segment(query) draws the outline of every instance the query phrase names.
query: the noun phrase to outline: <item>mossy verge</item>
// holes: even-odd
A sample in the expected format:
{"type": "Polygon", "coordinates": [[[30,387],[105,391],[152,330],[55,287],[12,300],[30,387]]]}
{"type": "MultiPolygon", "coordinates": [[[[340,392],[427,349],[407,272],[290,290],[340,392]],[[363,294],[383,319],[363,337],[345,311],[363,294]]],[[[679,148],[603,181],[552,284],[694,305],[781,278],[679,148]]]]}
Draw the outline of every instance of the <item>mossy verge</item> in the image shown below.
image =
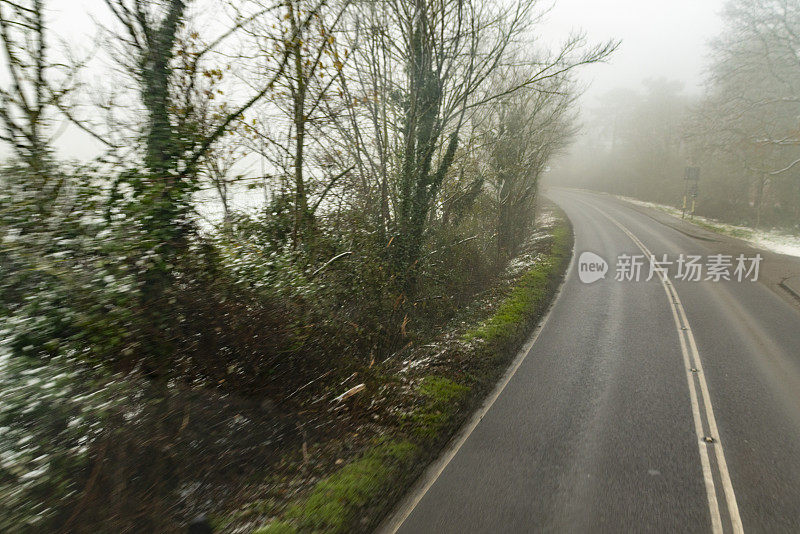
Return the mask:
{"type": "Polygon", "coordinates": [[[369,450],[359,459],[345,466],[330,476],[320,481],[303,501],[289,506],[284,513],[285,520],[278,520],[256,530],[253,534],[289,534],[297,532],[326,532],[335,533],[348,532],[359,510],[369,504],[398,474],[398,470],[409,461],[416,451],[417,447],[408,441],[398,441],[382,440],[369,450]]]}
{"type": "Polygon", "coordinates": [[[557,282],[570,255],[571,243],[571,233],[568,225],[562,224],[554,229],[550,254],[522,276],[515,288],[494,314],[478,327],[465,333],[465,339],[481,339],[493,347],[504,346],[515,343],[521,335],[526,334],[532,320],[538,319],[549,304],[553,286],[557,282]]]}
{"type": "Polygon", "coordinates": [[[438,376],[427,376],[422,381],[418,389],[419,393],[427,398],[427,403],[410,414],[409,419],[412,425],[411,431],[414,436],[421,440],[426,441],[436,438],[452,418],[454,414],[469,391],[468,387],[457,383],[447,378],[438,376]]]}
{"type": "Polygon", "coordinates": [[[478,327],[467,332],[465,338],[484,340],[475,349],[477,357],[488,358],[490,371],[464,386],[445,376],[429,375],[422,379],[417,391],[426,401],[407,416],[410,423],[407,439],[401,440],[381,440],[358,459],[318,482],[305,498],[287,507],[280,518],[256,530],[254,534],[292,534],[302,532],[318,532],[335,533],[367,530],[375,525],[439,451],[501,373],[506,363],[517,351],[532,328],[545,312],[557,289],[571,257],[572,233],[569,223],[564,216],[554,229],[549,253],[522,277],[496,311],[478,327]],[[371,517],[360,517],[370,507],[371,517]]]}

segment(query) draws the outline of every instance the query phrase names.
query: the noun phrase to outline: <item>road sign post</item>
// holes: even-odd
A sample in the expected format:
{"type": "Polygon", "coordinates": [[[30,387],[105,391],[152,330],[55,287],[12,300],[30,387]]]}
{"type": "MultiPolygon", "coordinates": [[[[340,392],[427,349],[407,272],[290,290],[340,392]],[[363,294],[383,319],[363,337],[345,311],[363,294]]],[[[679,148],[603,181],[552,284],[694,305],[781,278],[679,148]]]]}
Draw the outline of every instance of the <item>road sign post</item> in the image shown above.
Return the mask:
{"type": "Polygon", "coordinates": [[[691,197],[691,205],[690,218],[693,218],[696,206],[696,199],[698,195],[698,188],[700,171],[699,167],[686,167],[684,175],[684,191],[682,209],[682,218],[685,218],[687,210],[688,199],[691,197]]]}

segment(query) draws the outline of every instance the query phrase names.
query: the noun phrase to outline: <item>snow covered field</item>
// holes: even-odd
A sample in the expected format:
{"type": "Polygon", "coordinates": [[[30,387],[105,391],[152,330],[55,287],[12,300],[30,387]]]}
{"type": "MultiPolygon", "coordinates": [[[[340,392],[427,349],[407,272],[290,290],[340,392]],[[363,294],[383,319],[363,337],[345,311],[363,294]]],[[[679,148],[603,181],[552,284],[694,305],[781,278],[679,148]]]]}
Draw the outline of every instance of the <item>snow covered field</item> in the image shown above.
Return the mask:
{"type": "MultiPolygon", "coordinates": [[[[745,240],[757,247],[777,253],[800,257],[800,236],[791,235],[775,230],[754,230],[748,227],[738,226],[699,216],[695,216],[693,222],[713,230],[745,240]]],[[[679,218],[681,217],[681,210],[675,207],[649,202],[642,201],[628,197],[614,195],[620,199],[638,205],[657,209],[679,218]]]]}

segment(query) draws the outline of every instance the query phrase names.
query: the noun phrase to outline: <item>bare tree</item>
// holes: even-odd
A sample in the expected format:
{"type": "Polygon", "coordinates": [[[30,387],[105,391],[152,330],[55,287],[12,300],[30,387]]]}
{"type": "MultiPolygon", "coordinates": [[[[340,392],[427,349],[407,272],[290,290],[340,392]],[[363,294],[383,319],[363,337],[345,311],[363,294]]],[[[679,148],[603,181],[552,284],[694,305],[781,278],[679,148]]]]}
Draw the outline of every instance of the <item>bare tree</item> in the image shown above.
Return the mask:
{"type": "MultiPolygon", "coordinates": [[[[323,102],[332,98],[337,73],[342,70],[345,59],[336,52],[335,46],[341,21],[350,4],[349,0],[317,4],[307,0],[284,0],[271,16],[248,31],[261,61],[255,71],[256,76],[272,73],[280,66],[274,63],[274,54],[285,54],[288,59],[287,65],[275,74],[274,90],[270,94],[264,114],[270,116],[271,126],[264,124],[254,129],[256,143],[278,155],[271,157],[271,163],[291,179],[293,210],[292,245],[296,248],[303,236],[313,225],[313,207],[319,204],[321,197],[312,203],[310,199],[317,184],[323,197],[343,174],[332,161],[332,150],[325,143],[326,134],[320,130],[330,121],[323,102]],[[306,20],[309,13],[314,13],[310,20],[306,20]]],[[[262,0],[256,0],[254,5],[263,9],[262,0]]]]}
{"type": "Polygon", "coordinates": [[[724,12],[725,28],[723,33],[713,44],[713,61],[706,99],[698,110],[697,118],[691,131],[694,140],[719,156],[738,161],[740,172],[749,182],[754,226],[760,226],[764,204],[770,187],[784,176],[791,177],[791,172],[800,162],[800,129],[796,120],[800,112],[800,10],[796,3],[784,0],[759,0],[752,2],[734,0],[728,3],[724,12]]]}
{"type": "Polygon", "coordinates": [[[6,87],[0,88],[0,124],[2,128],[0,139],[8,143],[19,159],[25,163],[39,181],[46,179],[47,160],[50,156],[50,144],[53,133],[53,122],[60,100],[64,98],[71,88],[69,76],[62,82],[63,86],[55,88],[53,77],[56,66],[50,61],[44,0],[15,1],[1,0],[0,5],[0,30],[8,80],[6,87]]]}
{"type": "Polygon", "coordinates": [[[369,27],[359,27],[362,43],[355,68],[363,73],[359,79],[362,83],[355,96],[363,98],[368,112],[367,120],[352,122],[371,132],[358,135],[360,139],[377,139],[376,145],[359,142],[362,161],[373,158],[371,168],[380,171],[381,219],[387,219],[385,204],[391,204],[393,209],[390,253],[395,272],[404,290],[413,289],[416,268],[425,236],[426,224],[443,182],[454,161],[463,127],[471,115],[483,106],[523,88],[536,88],[580,65],[603,60],[615,49],[617,43],[611,42],[587,49],[581,36],[572,37],[555,55],[532,57],[523,62],[528,68],[516,83],[498,88],[488,83],[493,73],[520,58],[517,54],[520,43],[540,17],[534,12],[535,4],[524,2],[500,5],[479,0],[418,0],[410,3],[388,2],[386,6],[366,5],[363,20],[369,27]],[[392,193],[390,203],[383,199],[384,191],[392,193]]]}
{"type": "MultiPolygon", "coordinates": [[[[203,67],[203,61],[213,54],[221,42],[237,32],[255,23],[262,16],[276,9],[278,4],[266,5],[252,13],[238,18],[229,28],[205,45],[198,47],[181,37],[187,22],[188,0],[104,0],[123,30],[117,35],[114,55],[134,81],[147,121],[141,128],[142,159],[147,174],[136,178],[132,184],[142,209],[149,211],[141,217],[156,241],[170,251],[180,251],[191,224],[188,216],[202,161],[221,138],[240,122],[244,114],[273,90],[275,82],[283,73],[290,59],[289,50],[279,51],[274,57],[274,68],[270,74],[260,79],[252,94],[239,104],[219,107],[212,113],[208,112],[209,87],[201,88],[201,80],[206,76],[215,77],[218,70],[203,67]]],[[[300,17],[285,38],[290,42],[311,23],[323,1],[312,5],[300,17]]]]}
{"type": "Polygon", "coordinates": [[[574,118],[571,111],[576,95],[570,86],[570,79],[563,77],[551,80],[546,91],[529,89],[520,90],[492,104],[490,126],[483,134],[488,151],[491,171],[488,175],[496,201],[497,219],[496,226],[498,262],[502,263],[516,254],[518,245],[522,242],[535,217],[535,206],[540,176],[553,156],[565,147],[575,133],[574,118]]]}

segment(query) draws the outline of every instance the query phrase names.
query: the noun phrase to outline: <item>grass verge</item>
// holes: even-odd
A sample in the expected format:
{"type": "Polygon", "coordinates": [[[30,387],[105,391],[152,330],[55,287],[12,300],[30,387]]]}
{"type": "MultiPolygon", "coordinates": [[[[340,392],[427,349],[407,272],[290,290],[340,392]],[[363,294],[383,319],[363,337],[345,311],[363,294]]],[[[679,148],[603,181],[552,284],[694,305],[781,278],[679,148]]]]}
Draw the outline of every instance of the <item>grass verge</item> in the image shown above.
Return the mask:
{"type": "Polygon", "coordinates": [[[367,532],[377,526],[429,462],[434,459],[457,429],[492,387],[547,309],[555,294],[571,257],[573,235],[570,224],[562,214],[551,235],[549,248],[501,294],[502,301],[489,316],[462,331],[454,360],[457,364],[423,376],[413,386],[414,405],[400,417],[401,423],[391,437],[379,438],[356,458],[317,482],[312,489],[273,514],[272,521],[254,530],[256,534],[367,532]],[[463,368],[470,368],[472,373],[464,373],[463,368]]]}
{"type": "Polygon", "coordinates": [[[550,254],[535,265],[535,267],[524,274],[516,287],[493,315],[481,325],[465,334],[466,339],[480,339],[492,345],[504,346],[515,342],[520,334],[526,334],[532,320],[538,319],[549,304],[553,290],[554,274],[560,279],[561,270],[569,256],[571,245],[571,230],[565,225],[559,225],[554,230],[550,254]]]}
{"type": "Polygon", "coordinates": [[[754,231],[750,229],[742,227],[723,224],[716,224],[710,220],[705,218],[701,219],[696,217],[688,220],[691,223],[710,231],[740,239],[749,240],[754,239],[754,231]]]}

